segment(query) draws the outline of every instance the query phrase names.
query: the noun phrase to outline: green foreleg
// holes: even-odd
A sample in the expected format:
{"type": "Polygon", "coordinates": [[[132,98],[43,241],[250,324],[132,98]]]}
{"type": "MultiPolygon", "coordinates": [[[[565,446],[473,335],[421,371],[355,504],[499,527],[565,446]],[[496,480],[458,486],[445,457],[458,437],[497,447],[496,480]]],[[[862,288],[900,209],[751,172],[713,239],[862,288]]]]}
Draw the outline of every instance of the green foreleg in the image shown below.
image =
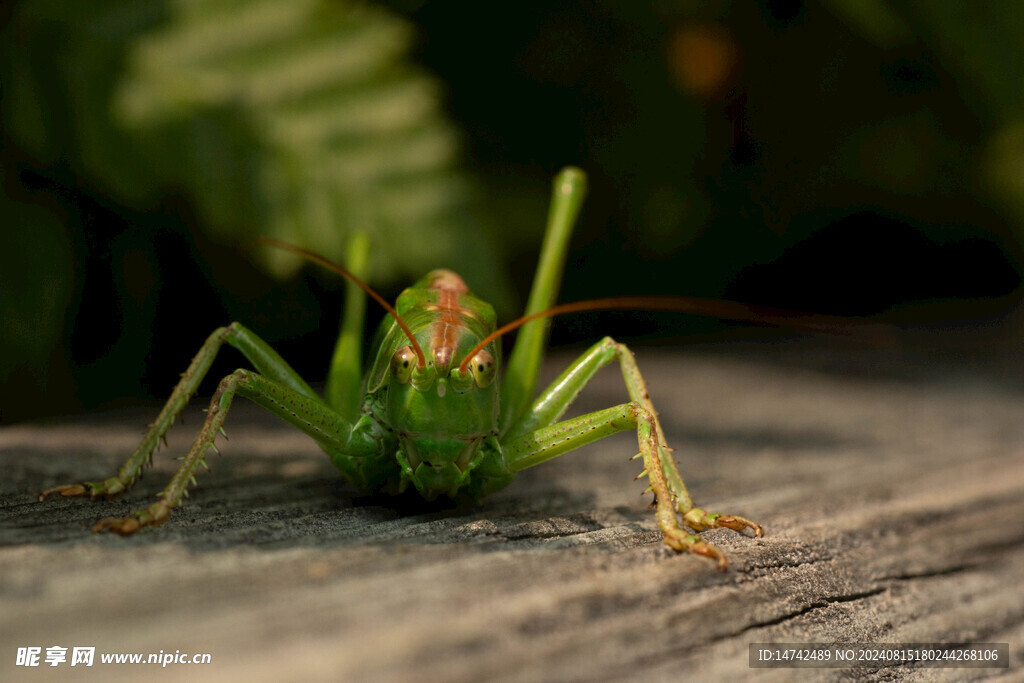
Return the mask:
{"type": "MultiPolygon", "coordinates": [[[[245,396],[292,424],[312,437],[326,449],[336,452],[353,447],[350,437],[352,429],[348,422],[315,397],[311,398],[280,383],[246,370],[238,370],[222,380],[210,404],[203,427],[187,455],[156,503],[125,518],[104,518],[94,526],[93,531],[108,529],[123,534],[133,533],[143,526],[160,524],[168,518],[171,509],[179,505],[191,485],[195,485],[195,474],[199,466],[207,467],[205,460],[208,449],[215,448],[214,440],[221,431],[227,413],[236,394],[245,396]]],[[[376,445],[368,441],[353,450],[372,450],[376,445]]]]}
{"type": "Polygon", "coordinates": [[[115,476],[102,481],[58,486],[40,493],[40,501],[53,494],[59,494],[66,497],[88,494],[93,498],[114,496],[128,490],[139,477],[144,467],[150,463],[154,450],[188,402],[207,373],[222,345],[226,343],[238,349],[260,373],[312,401],[320,403],[320,399],[298,374],[265,342],[238,322],[218,329],[210,335],[185,372],[162,410],[145,435],[141,443],[115,476]]]}
{"type": "Polygon", "coordinates": [[[614,407],[574,418],[538,429],[514,440],[506,442],[504,450],[511,471],[518,471],[532,467],[579,448],[589,443],[622,431],[636,429],[637,425],[635,406],[631,404],[624,404],[614,407]]]}
{"type": "Polygon", "coordinates": [[[628,348],[606,337],[590,349],[561,374],[534,403],[530,412],[508,432],[506,451],[509,466],[514,470],[530,467],[613,433],[632,428],[636,428],[644,470],[656,499],[658,523],[667,544],[677,550],[692,552],[716,559],[720,568],[727,568],[726,558],[717,548],[681,531],[677,511],[686,524],[697,530],[722,527],[738,530],[751,527],[757,536],[764,535],[760,525],[741,517],[711,513],[694,506],[669,449],[642,377],[628,348]],[[599,369],[617,358],[632,403],[554,424],[599,369]]]}

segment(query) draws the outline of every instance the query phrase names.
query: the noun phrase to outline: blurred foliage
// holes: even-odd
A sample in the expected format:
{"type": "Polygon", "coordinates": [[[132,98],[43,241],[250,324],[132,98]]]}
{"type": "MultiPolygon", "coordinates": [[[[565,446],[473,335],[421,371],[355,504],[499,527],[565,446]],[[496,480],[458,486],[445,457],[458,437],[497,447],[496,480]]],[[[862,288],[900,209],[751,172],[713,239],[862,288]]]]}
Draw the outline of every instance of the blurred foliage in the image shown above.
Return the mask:
{"type": "Polygon", "coordinates": [[[1012,214],[1017,239],[1024,243],[1024,95],[1019,66],[1024,62],[1024,14],[1016,2],[950,3],[922,0],[828,0],[837,14],[848,19],[852,27],[883,48],[892,50],[920,41],[926,45],[930,58],[942,66],[943,74],[952,79],[965,105],[971,109],[988,134],[982,145],[979,162],[982,168],[984,188],[1012,214]]]}
{"type": "MultiPolygon", "coordinates": [[[[0,210],[4,223],[4,248],[0,250],[0,306],[3,328],[0,334],[0,386],[15,387],[30,386],[43,396],[52,393],[58,395],[71,385],[72,373],[67,359],[63,353],[68,312],[74,296],[74,265],[70,238],[64,221],[44,208],[27,201],[16,201],[0,195],[0,210]]],[[[0,421],[5,421],[5,413],[18,415],[17,396],[4,392],[4,402],[0,404],[0,421]]]]}
{"type": "MultiPolygon", "coordinates": [[[[438,83],[405,60],[413,34],[409,24],[381,9],[348,0],[180,0],[163,3],[126,0],[84,4],[37,0],[21,3],[8,27],[5,103],[10,136],[38,160],[63,162],[119,203],[145,207],[171,188],[187,197],[211,239],[252,249],[259,234],[300,244],[340,261],[344,237],[354,230],[370,232],[376,245],[388,245],[388,257],[376,261],[379,278],[413,277],[462,249],[461,265],[487,286],[495,287],[493,245],[477,231],[469,181],[457,168],[458,133],[440,112],[438,83]]],[[[259,248],[254,254],[280,276],[298,269],[299,259],[282,252],[259,248]]]]}
{"type": "MultiPolygon", "coordinates": [[[[177,196],[183,222],[193,222],[208,241],[247,250],[280,278],[294,274],[301,264],[293,255],[255,245],[257,236],[268,235],[305,246],[340,261],[346,236],[355,230],[369,233],[378,250],[372,278],[377,281],[409,280],[444,262],[458,268],[493,297],[509,297],[490,231],[480,228],[487,218],[478,208],[469,178],[458,168],[458,131],[440,111],[438,82],[406,59],[413,35],[410,24],[382,9],[349,0],[246,0],[143,2],[123,0],[83,3],[31,0],[14,5],[4,30],[1,60],[4,136],[48,180],[88,189],[125,212],[166,211],[167,196],[177,196]]],[[[21,267],[0,270],[0,288],[5,293],[3,357],[31,376],[44,375],[61,344],[61,324],[71,321],[71,242],[53,237],[64,227],[44,210],[15,206],[4,213],[17,232],[16,252],[5,254],[21,267]]],[[[150,233],[126,252],[93,243],[112,257],[114,270],[158,271],[157,224],[142,221],[125,229],[150,233]]],[[[136,328],[136,334],[116,336],[103,371],[115,372],[113,348],[126,341],[144,351],[150,333],[121,316],[111,324],[136,328]]],[[[108,305],[121,309],[139,294],[117,275],[108,305]]],[[[0,381],[11,382],[14,365],[0,368],[0,381]]],[[[55,397],[52,407],[71,405],[72,395],[55,397]]]]}
{"type": "MultiPolygon", "coordinates": [[[[926,0],[800,0],[522,3],[516,7],[396,0],[371,3],[352,0],[101,0],[89,3],[19,0],[0,9],[3,211],[11,238],[0,271],[2,421],[105,404],[145,393],[161,397],[212,328],[235,318],[252,325],[312,380],[323,376],[337,322],[338,282],[309,277],[289,255],[254,246],[257,235],[274,235],[340,260],[346,234],[366,230],[374,241],[374,282],[388,294],[432,267],[454,267],[509,319],[532,276],[552,174],[570,162],[588,170],[592,189],[577,233],[561,299],[637,293],[716,296],[829,313],[868,314],[915,302],[1017,295],[1024,242],[1024,89],[1016,75],[1024,49],[1024,15],[1013,2],[937,3],[926,0]]],[[[670,317],[585,316],[555,325],[556,335],[670,335],[691,322],[670,317]]]]}

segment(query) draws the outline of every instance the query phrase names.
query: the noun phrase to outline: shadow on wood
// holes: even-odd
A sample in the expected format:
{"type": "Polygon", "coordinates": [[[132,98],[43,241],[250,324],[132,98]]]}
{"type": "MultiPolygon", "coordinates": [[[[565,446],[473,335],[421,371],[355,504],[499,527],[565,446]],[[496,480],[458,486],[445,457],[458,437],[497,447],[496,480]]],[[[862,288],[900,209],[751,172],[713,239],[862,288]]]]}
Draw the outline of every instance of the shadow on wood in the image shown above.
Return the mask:
{"type": "MultiPolygon", "coordinates": [[[[885,372],[887,360],[862,352],[858,371],[839,373],[810,369],[827,354],[796,342],[741,354],[702,350],[679,355],[641,349],[636,356],[690,489],[699,505],[756,519],[766,528],[761,540],[722,529],[703,534],[727,552],[733,569],[720,574],[707,559],[676,555],[663,545],[637,475],[635,436],[621,435],[523,473],[510,488],[474,507],[450,508],[355,497],[310,440],[241,400],[226,421],[230,438],[188,502],[162,527],[127,538],[88,533],[94,520],[144,506],[161,488],[202,420],[198,401],[145,478],[125,500],[36,502],[34,492],[53,484],[107,476],[129,453],[157,408],[2,428],[0,441],[0,640],[8,644],[2,677],[26,672],[13,665],[17,646],[95,646],[99,652],[210,652],[211,665],[169,665],[178,678],[397,680],[678,680],[682,677],[787,680],[793,671],[748,669],[748,644],[759,642],[1011,642],[1012,672],[1024,625],[1020,578],[1024,573],[1024,393],[982,377],[928,364],[909,374],[885,372]]],[[[603,372],[581,397],[579,411],[603,408],[626,400],[616,371],[603,372]]],[[[136,678],[133,668],[98,664],[88,673],[105,679],[136,678]]],[[[801,671],[801,679],[868,676],[871,669],[801,671]]],[[[935,680],[961,680],[997,670],[933,669],[935,680]]],[[[884,670],[893,681],[916,676],[909,666],[884,670]]],[[[551,362],[549,375],[569,362],[564,354],[551,362]]]]}

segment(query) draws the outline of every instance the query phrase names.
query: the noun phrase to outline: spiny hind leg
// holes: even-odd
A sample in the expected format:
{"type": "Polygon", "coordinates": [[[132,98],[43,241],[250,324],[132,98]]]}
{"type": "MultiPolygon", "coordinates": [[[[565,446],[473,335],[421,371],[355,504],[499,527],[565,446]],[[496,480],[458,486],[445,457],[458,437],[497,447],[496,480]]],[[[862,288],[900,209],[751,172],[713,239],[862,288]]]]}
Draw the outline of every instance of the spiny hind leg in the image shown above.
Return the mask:
{"type": "Polygon", "coordinates": [[[764,535],[760,524],[742,517],[709,512],[695,507],[666,442],[662,429],[645,384],[631,351],[624,345],[608,339],[607,344],[614,348],[630,398],[644,410],[638,417],[638,436],[646,474],[655,497],[659,526],[665,537],[665,543],[677,550],[695,553],[716,559],[719,569],[728,569],[728,560],[718,548],[683,530],[675,513],[680,513],[685,524],[698,531],[716,528],[727,528],[738,531],[750,528],[758,538],[764,535]],[[645,447],[644,439],[650,440],[645,447]]]}
{"type": "Polygon", "coordinates": [[[200,466],[207,468],[205,459],[208,449],[217,450],[213,440],[221,431],[225,418],[235,396],[243,395],[289,422],[315,439],[319,444],[333,451],[349,450],[356,454],[365,454],[377,448],[375,442],[353,435],[352,427],[345,419],[317,399],[312,399],[276,381],[246,370],[238,370],[222,379],[210,404],[203,427],[169,484],[159,495],[159,500],[144,510],[134,512],[128,517],[102,519],[93,527],[93,531],[108,530],[123,534],[130,534],[145,526],[158,525],[167,520],[171,510],[181,504],[183,497],[187,497],[189,487],[195,484],[195,473],[200,466]]]}
{"type": "Polygon", "coordinates": [[[715,560],[719,569],[724,570],[728,568],[728,561],[724,553],[715,545],[705,542],[697,535],[688,533],[680,526],[677,512],[681,514],[684,523],[698,532],[714,528],[727,528],[739,531],[750,527],[757,537],[763,536],[763,531],[759,524],[741,517],[708,512],[693,505],[669,451],[660,437],[660,429],[655,415],[647,409],[642,407],[638,417],[638,437],[645,468],[640,476],[647,475],[649,482],[649,490],[654,493],[657,519],[666,544],[678,551],[695,553],[715,560]]]}
{"type": "Polygon", "coordinates": [[[260,373],[301,394],[308,399],[320,400],[304,381],[269,345],[238,322],[219,328],[210,335],[183,374],[167,402],[136,449],[116,474],[102,481],[63,485],[50,488],[39,494],[40,502],[52,495],[67,497],[88,495],[93,499],[101,497],[110,498],[126,491],[138,480],[144,468],[151,463],[153,453],[184,408],[205,376],[224,343],[239,349],[260,373]]]}
{"type": "Polygon", "coordinates": [[[680,552],[688,552],[714,559],[721,570],[727,568],[728,564],[724,554],[715,546],[704,541],[698,536],[682,529],[677,512],[677,502],[667,485],[662,462],[667,455],[658,446],[656,421],[648,410],[635,401],[567,420],[541,428],[507,443],[504,448],[509,466],[513,471],[525,469],[559,456],[599,439],[625,430],[635,430],[645,468],[641,475],[649,478],[650,488],[655,494],[656,519],[666,544],[680,552]]]}
{"type": "Polygon", "coordinates": [[[563,431],[578,446],[622,429],[636,428],[644,467],[641,476],[648,476],[651,491],[655,494],[658,523],[667,544],[678,551],[692,552],[715,559],[721,569],[729,565],[720,550],[681,528],[679,515],[684,523],[698,531],[714,528],[727,528],[739,531],[750,527],[756,536],[763,536],[763,530],[757,523],[742,517],[708,512],[694,505],[668,447],[645,384],[631,352],[626,346],[606,337],[592,347],[564,371],[534,403],[530,411],[508,431],[507,441],[517,445],[516,454],[510,461],[513,470],[528,467],[566,452],[543,442],[549,435],[558,439],[563,431]],[[606,411],[554,424],[598,370],[614,360],[618,361],[632,404],[630,419],[625,415],[605,415],[606,411]],[[579,420],[590,420],[603,415],[598,421],[603,425],[601,430],[594,430],[592,424],[575,423],[579,420]],[[577,435],[575,429],[581,425],[584,431],[577,435]]]}

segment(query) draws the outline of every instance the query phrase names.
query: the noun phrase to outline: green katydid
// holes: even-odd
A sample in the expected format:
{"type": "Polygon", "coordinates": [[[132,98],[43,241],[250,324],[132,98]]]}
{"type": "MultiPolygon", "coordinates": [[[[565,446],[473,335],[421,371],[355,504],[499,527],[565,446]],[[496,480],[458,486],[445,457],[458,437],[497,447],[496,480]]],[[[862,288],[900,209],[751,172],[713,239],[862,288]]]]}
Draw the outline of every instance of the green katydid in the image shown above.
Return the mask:
{"type": "Polygon", "coordinates": [[[363,491],[403,492],[411,485],[427,500],[440,495],[478,497],[508,486],[518,472],[620,431],[635,430],[649,491],[654,492],[657,523],[669,547],[711,558],[721,570],[729,566],[723,552],[682,527],[681,521],[697,532],[721,527],[763,535],[760,525],[742,517],[708,512],[693,503],[675,463],[634,357],[627,347],[607,337],[590,348],[532,402],[551,316],[572,311],[629,307],[690,311],[724,317],[772,322],[772,312],[734,304],[689,299],[621,297],[554,306],[568,250],[569,239],[585,193],[586,177],[580,169],[566,168],[555,178],[552,204],[538,268],[524,317],[498,330],[492,306],[474,297],[456,273],[437,269],[400,294],[393,308],[358,278],[365,270],[369,251],[365,239],[353,240],[344,269],[300,248],[267,240],[336,270],[348,278],[345,315],[322,399],[268,344],[237,322],[215,331],[202,346],[141,443],[116,475],[103,481],[59,486],[41,492],[40,501],[50,495],[112,497],[129,489],[152,459],[153,451],[189,401],[224,343],[239,349],[256,370],[239,369],[220,381],[199,434],[157,502],[124,518],[103,518],[92,528],[130,535],[142,527],[164,523],[186,495],[213,444],[236,394],[247,397],[314,438],[348,480],[363,491]],[[560,422],[564,412],[600,367],[618,361],[631,402],[560,422]],[[361,341],[365,302],[360,286],[389,311],[379,330],[380,345],[365,380],[361,380],[361,341]],[[503,381],[499,364],[501,334],[521,326],[503,381]]]}

